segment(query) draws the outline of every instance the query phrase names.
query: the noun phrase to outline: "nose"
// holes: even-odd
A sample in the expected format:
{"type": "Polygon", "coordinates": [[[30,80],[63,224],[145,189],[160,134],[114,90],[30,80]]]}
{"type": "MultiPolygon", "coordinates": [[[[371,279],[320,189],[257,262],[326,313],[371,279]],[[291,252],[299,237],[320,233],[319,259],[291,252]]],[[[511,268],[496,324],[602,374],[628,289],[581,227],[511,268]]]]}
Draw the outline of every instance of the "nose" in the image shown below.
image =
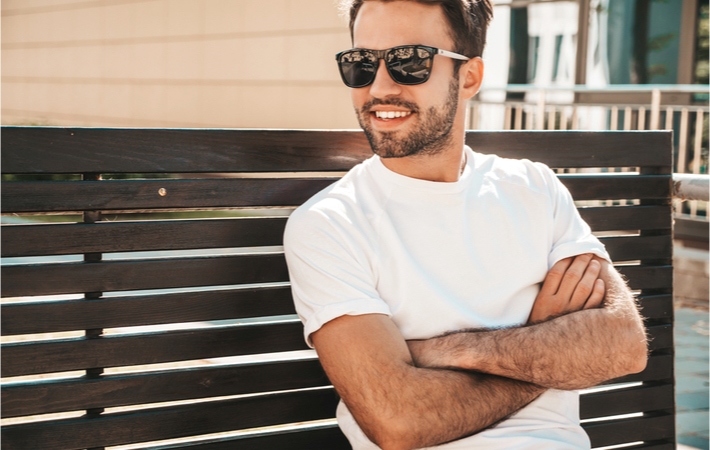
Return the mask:
{"type": "Polygon", "coordinates": [[[374,81],[372,83],[369,87],[370,91],[370,95],[376,98],[383,98],[401,93],[401,85],[397,84],[391,77],[387,70],[386,65],[384,60],[380,60],[374,81]]]}

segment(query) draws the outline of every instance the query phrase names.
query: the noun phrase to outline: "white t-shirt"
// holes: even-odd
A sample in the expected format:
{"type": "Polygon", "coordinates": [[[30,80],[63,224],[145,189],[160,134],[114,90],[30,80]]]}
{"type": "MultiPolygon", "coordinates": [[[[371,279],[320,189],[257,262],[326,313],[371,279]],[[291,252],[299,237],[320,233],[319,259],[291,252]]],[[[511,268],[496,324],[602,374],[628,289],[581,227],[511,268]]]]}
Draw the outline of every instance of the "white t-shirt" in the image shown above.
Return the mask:
{"type": "MultiPolygon", "coordinates": [[[[562,258],[590,252],[609,260],[605,249],[579,215],[568,192],[551,170],[542,164],[478,154],[466,147],[467,162],[459,181],[450,183],[432,182],[402,176],[387,169],[376,155],[354,168],[340,180],[314,196],[291,215],[286,228],[284,243],[296,309],[304,325],[304,336],[311,346],[310,335],[330,320],[341,316],[376,313],[390,316],[406,340],[430,338],[452,330],[523,325],[527,320],[540,285],[550,267],[562,258]]],[[[579,425],[578,393],[571,391],[549,390],[528,406],[495,427],[469,437],[437,447],[444,449],[464,448],[509,449],[590,448],[588,437],[579,425]]],[[[337,412],[339,425],[355,449],[376,448],[363,433],[342,401],[337,412]]]]}

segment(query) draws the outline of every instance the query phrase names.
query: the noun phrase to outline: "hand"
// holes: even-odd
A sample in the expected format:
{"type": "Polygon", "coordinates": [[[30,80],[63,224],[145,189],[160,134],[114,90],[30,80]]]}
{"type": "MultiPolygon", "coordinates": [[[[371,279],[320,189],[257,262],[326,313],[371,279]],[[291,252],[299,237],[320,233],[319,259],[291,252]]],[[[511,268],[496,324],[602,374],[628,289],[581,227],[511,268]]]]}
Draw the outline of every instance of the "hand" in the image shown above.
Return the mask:
{"type": "Polygon", "coordinates": [[[431,351],[431,340],[407,340],[406,343],[409,348],[415,367],[436,367],[435,358],[435,352],[431,351]]]}
{"type": "Polygon", "coordinates": [[[595,260],[591,254],[583,254],[572,258],[567,258],[558,262],[550,269],[536,298],[529,318],[528,323],[536,323],[545,321],[555,317],[584,309],[589,309],[599,307],[604,299],[605,291],[604,281],[600,278],[601,265],[599,261],[595,260]]]}

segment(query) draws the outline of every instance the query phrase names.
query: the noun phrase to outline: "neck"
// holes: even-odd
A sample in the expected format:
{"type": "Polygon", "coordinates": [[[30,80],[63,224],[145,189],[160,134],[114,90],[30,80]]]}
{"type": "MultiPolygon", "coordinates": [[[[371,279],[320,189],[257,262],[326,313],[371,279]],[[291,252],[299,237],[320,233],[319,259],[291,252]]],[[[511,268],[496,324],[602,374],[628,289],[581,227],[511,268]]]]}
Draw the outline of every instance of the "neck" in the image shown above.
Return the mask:
{"type": "Polygon", "coordinates": [[[466,162],[462,143],[457,152],[452,151],[432,156],[427,155],[421,156],[414,156],[403,158],[382,158],[381,160],[384,166],[396,173],[412,178],[436,182],[455,182],[459,180],[466,162]]]}
{"type": "Polygon", "coordinates": [[[463,126],[459,127],[455,125],[452,131],[452,135],[451,143],[442,151],[432,155],[414,155],[401,158],[381,158],[383,165],[394,172],[409,177],[428,181],[441,182],[457,182],[462,174],[465,163],[464,142],[464,135],[463,126]]]}

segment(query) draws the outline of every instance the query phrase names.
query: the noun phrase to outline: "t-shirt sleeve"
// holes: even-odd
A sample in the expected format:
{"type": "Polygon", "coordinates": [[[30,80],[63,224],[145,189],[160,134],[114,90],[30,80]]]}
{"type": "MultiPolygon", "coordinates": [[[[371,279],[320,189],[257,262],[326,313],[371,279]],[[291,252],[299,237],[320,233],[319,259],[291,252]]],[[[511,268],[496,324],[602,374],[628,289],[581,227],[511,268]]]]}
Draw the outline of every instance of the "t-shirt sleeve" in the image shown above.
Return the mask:
{"type": "Polygon", "coordinates": [[[310,335],[331,320],[346,315],[381,314],[392,316],[389,307],[379,296],[375,288],[375,282],[370,260],[367,255],[367,247],[358,242],[357,230],[349,229],[348,220],[338,221],[317,210],[296,210],[289,219],[284,236],[284,248],[290,279],[293,298],[297,313],[304,325],[304,336],[308,345],[313,347],[310,335]]]}
{"type": "Polygon", "coordinates": [[[561,259],[585,253],[592,253],[610,262],[612,262],[604,246],[597,237],[593,235],[589,226],[581,217],[568,190],[551,170],[546,166],[539,164],[543,169],[551,197],[553,217],[552,235],[552,246],[548,259],[549,268],[561,259]]]}

